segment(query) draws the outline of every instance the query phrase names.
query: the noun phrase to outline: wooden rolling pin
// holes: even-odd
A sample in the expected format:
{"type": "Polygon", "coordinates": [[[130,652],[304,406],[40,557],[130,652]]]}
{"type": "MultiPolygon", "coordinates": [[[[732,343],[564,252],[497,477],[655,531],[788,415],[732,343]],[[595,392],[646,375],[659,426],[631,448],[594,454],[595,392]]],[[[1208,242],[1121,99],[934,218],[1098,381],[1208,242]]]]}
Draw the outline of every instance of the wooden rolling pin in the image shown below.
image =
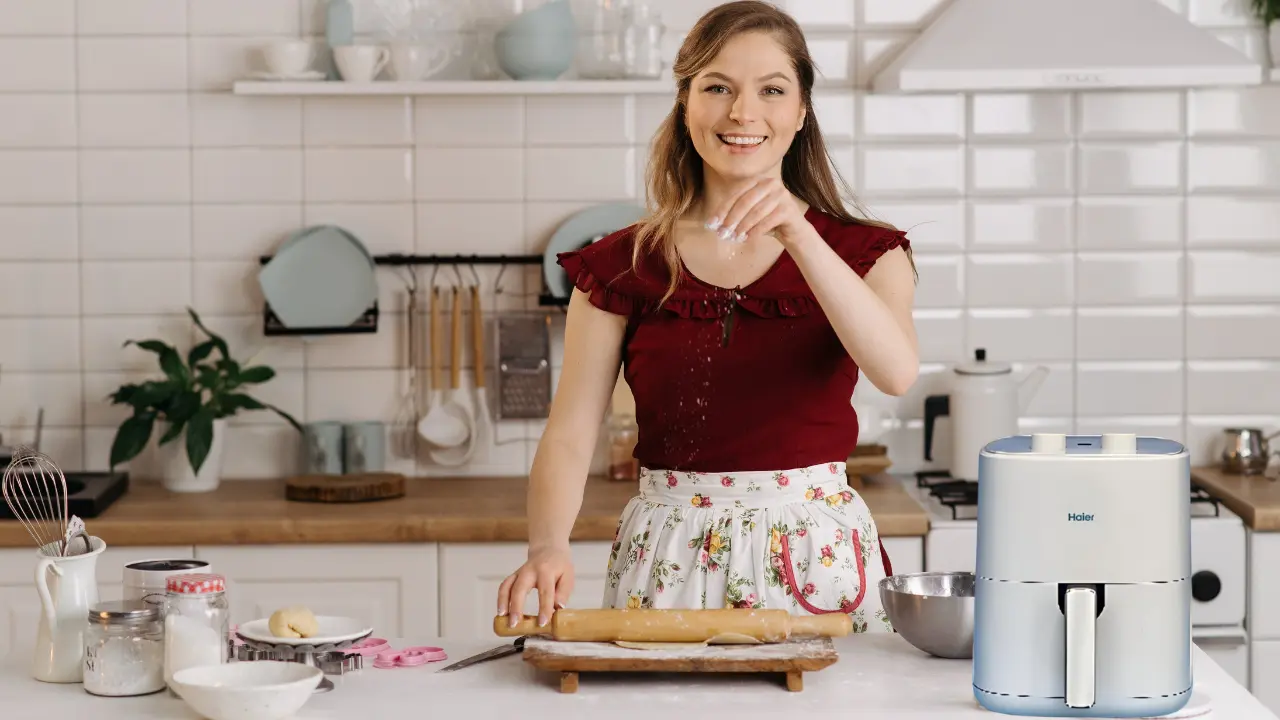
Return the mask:
{"type": "Polygon", "coordinates": [[[498,636],[545,636],[558,641],[603,642],[703,642],[711,640],[771,643],[783,642],[793,637],[844,636],[852,632],[852,620],[845,612],[811,616],[794,616],[784,609],[561,609],[556,611],[546,627],[538,627],[536,615],[524,615],[513,628],[507,615],[495,616],[493,627],[498,636]]]}

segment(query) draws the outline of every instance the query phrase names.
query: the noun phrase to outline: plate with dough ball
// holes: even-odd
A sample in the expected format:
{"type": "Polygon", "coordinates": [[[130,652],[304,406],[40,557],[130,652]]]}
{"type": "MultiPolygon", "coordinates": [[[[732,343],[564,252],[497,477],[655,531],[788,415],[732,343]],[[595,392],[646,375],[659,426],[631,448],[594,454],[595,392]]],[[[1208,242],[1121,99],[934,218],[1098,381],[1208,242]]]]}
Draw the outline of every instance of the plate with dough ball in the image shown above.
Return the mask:
{"type": "Polygon", "coordinates": [[[237,633],[246,640],[263,643],[281,645],[323,645],[350,642],[369,636],[373,630],[367,624],[355,618],[336,616],[316,615],[306,606],[296,605],[278,609],[268,618],[255,620],[239,625],[237,633]]]}

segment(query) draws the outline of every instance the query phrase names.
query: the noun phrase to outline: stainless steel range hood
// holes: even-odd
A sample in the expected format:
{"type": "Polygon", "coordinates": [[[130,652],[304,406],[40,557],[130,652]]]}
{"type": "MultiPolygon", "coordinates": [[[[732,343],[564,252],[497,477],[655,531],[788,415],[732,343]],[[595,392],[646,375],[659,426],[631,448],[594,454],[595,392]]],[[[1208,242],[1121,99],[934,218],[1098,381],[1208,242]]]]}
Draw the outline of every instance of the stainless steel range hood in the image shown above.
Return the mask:
{"type": "Polygon", "coordinates": [[[1264,68],[1252,59],[1155,0],[950,0],[950,5],[872,80],[874,92],[958,92],[1190,87],[1261,84],[1264,68]]]}

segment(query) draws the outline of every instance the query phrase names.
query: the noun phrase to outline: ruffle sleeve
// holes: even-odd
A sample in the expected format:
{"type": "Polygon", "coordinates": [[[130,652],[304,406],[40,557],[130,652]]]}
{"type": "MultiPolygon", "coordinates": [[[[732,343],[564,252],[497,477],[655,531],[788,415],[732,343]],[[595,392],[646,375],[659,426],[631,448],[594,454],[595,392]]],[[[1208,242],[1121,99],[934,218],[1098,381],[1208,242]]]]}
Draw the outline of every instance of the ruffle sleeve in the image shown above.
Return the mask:
{"type": "Polygon", "coordinates": [[[611,313],[626,316],[630,316],[646,311],[650,304],[631,271],[632,227],[611,234],[581,249],[557,254],[557,262],[566,272],[571,283],[586,295],[594,306],[611,313]]]}
{"type": "Polygon", "coordinates": [[[864,277],[884,254],[899,247],[909,251],[910,243],[905,231],[868,225],[847,225],[832,244],[837,253],[860,277],[864,277]]]}

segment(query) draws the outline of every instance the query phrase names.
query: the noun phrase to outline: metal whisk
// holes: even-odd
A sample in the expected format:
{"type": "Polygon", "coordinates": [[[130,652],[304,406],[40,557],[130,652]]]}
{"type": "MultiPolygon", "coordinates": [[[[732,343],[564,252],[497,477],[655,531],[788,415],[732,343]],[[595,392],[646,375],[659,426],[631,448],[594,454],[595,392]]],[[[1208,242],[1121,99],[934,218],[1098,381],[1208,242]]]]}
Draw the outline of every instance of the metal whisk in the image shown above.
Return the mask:
{"type": "Polygon", "coordinates": [[[46,555],[68,556],[72,538],[83,537],[87,552],[89,548],[89,538],[79,517],[69,517],[69,508],[67,486],[63,473],[49,457],[29,447],[23,446],[16,450],[0,481],[0,492],[13,513],[36,543],[39,550],[46,555]]]}

